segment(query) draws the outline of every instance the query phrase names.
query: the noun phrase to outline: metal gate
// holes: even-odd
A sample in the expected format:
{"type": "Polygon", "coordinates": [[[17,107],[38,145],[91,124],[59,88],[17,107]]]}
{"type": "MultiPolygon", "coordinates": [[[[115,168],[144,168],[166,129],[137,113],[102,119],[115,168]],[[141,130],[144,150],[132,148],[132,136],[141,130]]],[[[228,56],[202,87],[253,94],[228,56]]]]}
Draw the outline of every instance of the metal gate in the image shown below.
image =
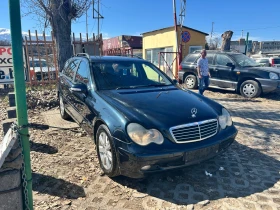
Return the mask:
{"type": "Polygon", "coordinates": [[[163,67],[163,71],[172,79],[178,79],[177,70],[178,69],[175,69],[175,74],[174,76],[173,69],[173,65],[175,61],[175,68],[176,68],[177,56],[178,58],[179,54],[178,52],[160,52],[159,55],[159,68],[163,67]],[[162,62],[160,61],[163,61],[163,65],[161,65],[162,62]],[[173,56],[175,53],[175,57],[173,56]]]}
{"type": "Polygon", "coordinates": [[[46,36],[44,32],[39,36],[36,29],[35,35],[31,35],[30,29],[28,32],[28,36],[25,36],[24,42],[26,69],[27,67],[27,83],[32,85],[43,84],[41,85],[47,84],[56,83],[58,72],[58,68],[55,43],[53,36],[53,33],[51,33],[51,36],[46,36]]]}

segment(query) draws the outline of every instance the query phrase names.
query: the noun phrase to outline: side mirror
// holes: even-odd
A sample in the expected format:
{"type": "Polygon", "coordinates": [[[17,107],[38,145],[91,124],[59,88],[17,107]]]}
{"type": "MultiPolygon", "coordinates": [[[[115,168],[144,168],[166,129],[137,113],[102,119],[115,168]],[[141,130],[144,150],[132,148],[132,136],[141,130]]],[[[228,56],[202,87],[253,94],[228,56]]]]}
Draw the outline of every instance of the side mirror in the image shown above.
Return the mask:
{"type": "Polygon", "coordinates": [[[231,67],[235,66],[234,65],[233,63],[227,63],[226,66],[231,67]]]}
{"type": "Polygon", "coordinates": [[[173,84],[177,85],[178,83],[179,82],[175,79],[172,80],[173,84]]]}
{"type": "Polygon", "coordinates": [[[72,92],[79,92],[84,94],[87,95],[88,91],[87,86],[84,84],[73,84],[75,85],[71,85],[73,86],[68,89],[72,92]]]}

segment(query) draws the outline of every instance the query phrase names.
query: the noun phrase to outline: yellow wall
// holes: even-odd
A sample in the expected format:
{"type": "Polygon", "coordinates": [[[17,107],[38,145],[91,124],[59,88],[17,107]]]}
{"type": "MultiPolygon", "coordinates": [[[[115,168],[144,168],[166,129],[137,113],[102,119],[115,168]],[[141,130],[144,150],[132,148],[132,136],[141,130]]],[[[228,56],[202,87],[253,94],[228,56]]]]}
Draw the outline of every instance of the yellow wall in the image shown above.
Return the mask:
{"type": "Polygon", "coordinates": [[[172,29],[165,29],[153,32],[147,33],[148,34],[143,34],[143,58],[146,58],[146,50],[155,48],[172,47],[175,52],[175,35],[173,27],[172,29]]]}
{"type": "MultiPolygon", "coordinates": [[[[200,33],[189,29],[185,29],[183,28],[182,32],[187,31],[190,33],[191,37],[190,41],[188,42],[182,42],[182,58],[184,58],[187,54],[188,56],[189,51],[189,47],[192,46],[202,46],[202,50],[203,49],[205,48],[206,38],[205,34],[200,33]]],[[[178,41],[180,42],[181,40],[180,29],[178,29],[178,41]]]]}
{"type": "MultiPolygon", "coordinates": [[[[175,53],[176,49],[176,42],[174,28],[172,27],[173,28],[164,29],[146,33],[143,34],[143,57],[145,60],[146,56],[146,50],[150,49],[159,48],[173,47],[173,50],[175,53]]],[[[187,31],[190,33],[191,37],[190,41],[186,43],[182,42],[182,58],[184,58],[189,52],[189,47],[192,46],[202,46],[202,49],[204,49],[206,40],[205,42],[206,37],[205,34],[200,33],[192,30],[183,28],[182,32],[187,31]]],[[[180,27],[177,28],[178,32],[178,41],[180,44],[181,38],[180,31],[180,27]]],[[[173,73],[175,76],[176,67],[178,66],[174,65],[173,66],[173,73]]],[[[174,57],[175,59],[175,54],[174,57]]]]}

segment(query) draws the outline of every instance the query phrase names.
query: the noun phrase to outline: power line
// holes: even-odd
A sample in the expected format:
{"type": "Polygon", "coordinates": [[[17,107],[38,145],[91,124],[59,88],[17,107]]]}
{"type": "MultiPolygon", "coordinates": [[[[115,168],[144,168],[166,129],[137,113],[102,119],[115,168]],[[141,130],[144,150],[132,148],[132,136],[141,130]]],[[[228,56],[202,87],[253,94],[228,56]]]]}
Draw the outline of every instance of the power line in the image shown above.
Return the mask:
{"type": "MultiPolygon", "coordinates": [[[[236,29],[230,29],[231,30],[235,32],[238,31],[242,31],[240,32],[244,31],[259,30],[269,29],[276,28],[280,28],[280,26],[273,26],[269,27],[258,28],[244,29],[240,29],[234,30],[236,29]]],[[[228,29],[226,29],[226,30],[230,30],[228,29]]]]}

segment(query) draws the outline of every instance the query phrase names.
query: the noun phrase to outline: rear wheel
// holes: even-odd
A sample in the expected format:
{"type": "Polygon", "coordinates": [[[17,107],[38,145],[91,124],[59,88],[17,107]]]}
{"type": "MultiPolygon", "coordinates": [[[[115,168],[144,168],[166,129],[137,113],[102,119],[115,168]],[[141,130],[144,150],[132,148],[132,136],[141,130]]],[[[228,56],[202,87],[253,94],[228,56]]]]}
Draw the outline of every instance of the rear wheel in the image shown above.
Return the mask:
{"type": "Polygon", "coordinates": [[[258,83],[259,82],[257,82],[253,80],[247,80],[243,82],[240,87],[240,93],[243,97],[250,98],[259,97],[261,93],[261,88],[258,83]]]}
{"type": "Polygon", "coordinates": [[[110,177],[114,177],[120,175],[119,170],[116,152],[113,140],[110,133],[109,129],[104,125],[100,125],[97,131],[96,138],[96,145],[98,157],[100,165],[101,168],[106,175],[110,177]]]}
{"type": "Polygon", "coordinates": [[[196,76],[192,75],[189,75],[185,78],[184,83],[185,87],[187,87],[189,89],[197,89],[198,85],[198,82],[196,76]]]}
{"type": "Polygon", "coordinates": [[[63,119],[67,120],[71,118],[70,117],[66,111],[65,112],[65,107],[63,99],[60,93],[59,95],[59,104],[60,114],[62,118],[63,119]]]}

